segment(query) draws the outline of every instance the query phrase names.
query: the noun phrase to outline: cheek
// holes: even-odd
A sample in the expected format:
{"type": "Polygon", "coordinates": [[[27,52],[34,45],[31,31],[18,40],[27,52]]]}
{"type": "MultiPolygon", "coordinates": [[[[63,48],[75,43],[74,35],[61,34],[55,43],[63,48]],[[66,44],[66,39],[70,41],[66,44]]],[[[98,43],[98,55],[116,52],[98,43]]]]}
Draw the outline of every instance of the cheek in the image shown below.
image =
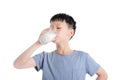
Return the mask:
{"type": "Polygon", "coordinates": [[[62,38],[63,36],[64,38],[68,36],[68,31],[66,30],[58,30],[57,32],[56,30],[56,34],[57,36],[62,38]]]}
{"type": "Polygon", "coordinates": [[[61,39],[66,39],[68,36],[66,32],[60,32],[60,34],[59,32],[57,36],[61,39]]]}
{"type": "Polygon", "coordinates": [[[56,34],[56,38],[60,38],[58,39],[63,38],[64,34],[63,32],[57,32],[56,34]]]}

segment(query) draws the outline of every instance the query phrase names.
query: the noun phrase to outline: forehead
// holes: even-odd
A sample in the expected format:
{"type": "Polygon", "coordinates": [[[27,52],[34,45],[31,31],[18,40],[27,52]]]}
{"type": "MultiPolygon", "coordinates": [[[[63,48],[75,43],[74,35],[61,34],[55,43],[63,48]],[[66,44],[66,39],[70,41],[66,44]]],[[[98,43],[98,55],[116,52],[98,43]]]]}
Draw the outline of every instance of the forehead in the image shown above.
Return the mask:
{"type": "Polygon", "coordinates": [[[50,25],[51,23],[51,26],[67,26],[67,23],[64,21],[51,21],[50,25]]]}

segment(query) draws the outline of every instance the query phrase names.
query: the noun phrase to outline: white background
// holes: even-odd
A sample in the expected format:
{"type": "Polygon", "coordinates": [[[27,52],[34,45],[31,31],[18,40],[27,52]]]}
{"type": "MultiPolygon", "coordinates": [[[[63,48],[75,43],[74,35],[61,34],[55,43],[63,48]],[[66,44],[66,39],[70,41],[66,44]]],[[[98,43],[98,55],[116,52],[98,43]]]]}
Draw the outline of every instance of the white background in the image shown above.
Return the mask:
{"type": "MultiPolygon", "coordinates": [[[[16,58],[20,54],[37,40],[40,33],[44,28],[49,27],[49,21],[51,17],[52,16],[57,13],[62,12],[66,13],[72,16],[73,16],[77,23],[77,30],[75,35],[71,41],[70,42],[70,46],[74,49],[81,50],[87,52],[107,71],[109,77],[108,80],[120,80],[119,74],[120,70],[120,66],[119,62],[120,60],[119,56],[120,52],[120,4],[119,0],[1,0],[0,3],[0,80],[41,80],[42,78],[42,71],[38,72],[35,71],[34,68],[18,70],[13,67],[13,63],[16,58]]],[[[34,55],[44,50],[49,51],[50,51],[54,50],[55,46],[52,42],[38,49],[33,55],[34,55]]],[[[87,74],[86,80],[95,80],[96,76],[91,77],[87,74]]]]}

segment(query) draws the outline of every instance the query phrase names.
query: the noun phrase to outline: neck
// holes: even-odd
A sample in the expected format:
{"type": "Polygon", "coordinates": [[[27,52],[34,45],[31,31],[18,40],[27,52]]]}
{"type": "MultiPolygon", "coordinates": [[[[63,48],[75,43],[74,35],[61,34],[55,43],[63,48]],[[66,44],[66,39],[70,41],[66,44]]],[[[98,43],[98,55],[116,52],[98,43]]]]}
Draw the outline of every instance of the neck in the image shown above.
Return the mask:
{"type": "Polygon", "coordinates": [[[56,44],[57,50],[56,51],[60,54],[69,54],[73,52],[74,51],[70,48],[68,43],[63,44],[57,45],[56,44]]]}

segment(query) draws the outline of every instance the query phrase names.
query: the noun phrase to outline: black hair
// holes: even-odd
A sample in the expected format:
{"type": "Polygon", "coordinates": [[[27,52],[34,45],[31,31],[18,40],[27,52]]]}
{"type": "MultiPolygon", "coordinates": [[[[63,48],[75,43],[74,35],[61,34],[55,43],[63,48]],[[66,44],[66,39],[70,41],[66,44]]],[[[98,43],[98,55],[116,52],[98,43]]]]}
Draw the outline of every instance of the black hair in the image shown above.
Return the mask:
{"type": "MultiPolygon", "coordinates": [[[[52,17],[50,20],[50,22],[55,21],[64,21],[68,24],[68,28],[72,28],[74,30],[74,34],[75,34],[76,26],[76,22],[73,18],[73,17],[67,14],[63,13],[60,13],[56,14],[53,16],[52,17]]],[[[71,39],[73,37],[72,35],[71,39]]]]}

